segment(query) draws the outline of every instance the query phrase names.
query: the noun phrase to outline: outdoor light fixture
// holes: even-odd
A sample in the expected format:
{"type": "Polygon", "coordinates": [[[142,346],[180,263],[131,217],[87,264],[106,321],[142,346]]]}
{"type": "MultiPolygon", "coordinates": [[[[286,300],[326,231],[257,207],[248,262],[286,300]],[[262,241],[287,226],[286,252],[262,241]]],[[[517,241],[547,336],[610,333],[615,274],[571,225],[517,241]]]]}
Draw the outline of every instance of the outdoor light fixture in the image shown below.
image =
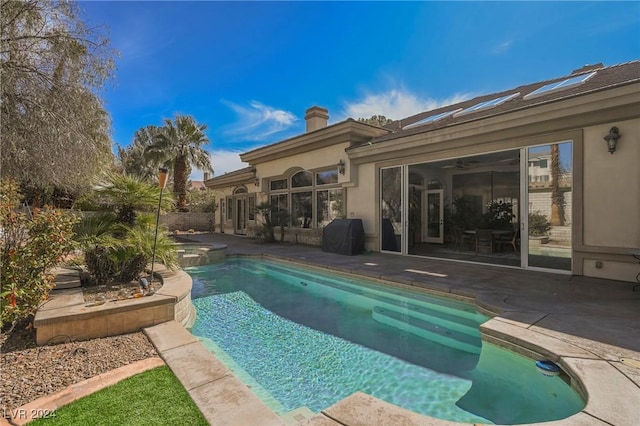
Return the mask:
{"type": "Polygon", "coordinates": [[[254,181],[254,185],[257,187],[261,186],[260,185],[260,179],[256,177],[254,181]]]}
{"type": "Polygon", "coordinates": [[[608,148],[609,153],[612,154],[616,151],[616,147],[618,139],[622,136],[619,133],[619,129],[615,126],[610,129],[609,134],[604,137],[605,142],[606,141],[608,148]]]}
{"type": "Polygon", "coordinates": [[[337,165],[338,170],[339,174],[344,175],[345,173],[345,163],[341,158],[339,162],[337,165]]]}
{"type": "Polygon", "coordinates": [[[150,277],[149,282],[153,282],[153,275],[155,262],[157,243],[159,220],[159,218],[163,191],[166,186],[168,179],[168,169],[164,167],[160,167],[158,175],[158,182],[160,190],[160,194],[156,218],[155,234],[153,251],[150,277]]]}

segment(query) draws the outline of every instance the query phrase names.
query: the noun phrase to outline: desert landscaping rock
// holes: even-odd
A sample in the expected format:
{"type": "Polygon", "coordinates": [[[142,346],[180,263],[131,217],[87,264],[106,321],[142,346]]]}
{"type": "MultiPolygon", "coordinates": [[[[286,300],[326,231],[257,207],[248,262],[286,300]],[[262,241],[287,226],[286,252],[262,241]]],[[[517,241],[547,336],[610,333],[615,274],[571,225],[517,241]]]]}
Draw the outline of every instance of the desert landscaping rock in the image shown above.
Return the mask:
{"type": "Polygon", "coordinates": [[[142,332],[85,341],[75,341],[53,345],[36,347],[35,336],[30,330],[16,330],[12,334],[24,332],[23,336],[11,336],[3,335],[0,341],[2,348],[1,358],[2,372],[0,376],[0,404],[3,413],[9,413],[10,409],[19,407],[38,398],[61,390],[73,384],[139,360],[157,356],[157,351],[142,332]]]}

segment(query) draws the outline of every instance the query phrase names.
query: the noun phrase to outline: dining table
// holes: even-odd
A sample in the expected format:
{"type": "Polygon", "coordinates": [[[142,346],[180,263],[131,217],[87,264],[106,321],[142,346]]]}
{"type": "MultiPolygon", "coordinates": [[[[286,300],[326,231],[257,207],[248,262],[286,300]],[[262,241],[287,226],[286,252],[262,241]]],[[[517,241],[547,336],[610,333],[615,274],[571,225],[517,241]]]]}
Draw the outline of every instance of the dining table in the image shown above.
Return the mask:
{"type": "MultiPolygon", "coordinates": [[[[514,231],[510,230],[502,229],[491,229],[492,239],[493,237],[494,243],[501,236],[512,236],[514,231]]],[[[463,230],[463,233],[469,235],[473,235],[475,240],[476,230],[477,229],[471,229],[467,230],[463,230]]],[[[492,252],[496,252],[496,249],[493,249],[492,252]]]]}

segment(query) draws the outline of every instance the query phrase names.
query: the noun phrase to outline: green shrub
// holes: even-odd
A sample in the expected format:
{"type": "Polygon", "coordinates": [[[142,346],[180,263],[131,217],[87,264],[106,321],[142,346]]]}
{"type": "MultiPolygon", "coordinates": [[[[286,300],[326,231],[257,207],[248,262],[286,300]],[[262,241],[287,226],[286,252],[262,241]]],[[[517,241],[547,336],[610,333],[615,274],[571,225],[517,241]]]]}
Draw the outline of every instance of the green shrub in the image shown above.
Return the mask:
{"type": "Polygon", "coordinates": [[[543,236],[547,235],[551,227],[550,221],[548,220],[546,216],[538,211],[527,214],[528,218],[529,236],[543,236]]]}
{"type": "MultiPolygon", "coordinates": [[[[126,226],[109,219],[109,216],[102,216],[104,223],[100,223],[96,218],[89,218],[82,221],[78,229],[82,229],[84,233],[82,239],[84,248],[87,271],[97,284],[106,284],[113,281],[126,282],[134,280],[144,271],[147,264],[152,260],[155,234],[155,223],[147,218],[151,215],[139,214],[135,226],[126,226]],[[109,224],[109,228],[105,229],[105,224],[109,224]]],[[[165,228],[161,227],[158,231],[158,235],[156,251],[156,260],[171,269],[177,267],[177,246],[170,238],[165,228]]]]}
{"type": "MultiPolygon", "coordinates": [[[[157,209],[160,195],[159,188],[136,177],[111,174],[107,174],[97,186],[94,198],[100,201],[101,214],[85,217],[76,227],[76,235],[85,253],[86,265],[89,274],[97,284],[105,284],[113,281],[126,282],[136,279],[144,270],[147,264],[152,260],[154,248],[156,216],[153,212],[157,209]]],[[[171,269],[177,267],[177,246],[169,237],[165,227],[159,227],[156,254],[156,260],[171,269]]],[[[170,208],[172,203],[170,193],[162,199],[162,208],[170,208]]]]}
{"type": "Polygon", "coordinates": [[[40,304],[46,300],[53,285],[53,277],[50,273],[51,268],[59,264],[74,249],[73,230],[75,218],[50,208],[36,209],[29,215],[18,211],[20,196],[16,184],[9,181],[0,181],[0,294],[1,312],[0,316],[2,328],[34,313],[40,304]]]}

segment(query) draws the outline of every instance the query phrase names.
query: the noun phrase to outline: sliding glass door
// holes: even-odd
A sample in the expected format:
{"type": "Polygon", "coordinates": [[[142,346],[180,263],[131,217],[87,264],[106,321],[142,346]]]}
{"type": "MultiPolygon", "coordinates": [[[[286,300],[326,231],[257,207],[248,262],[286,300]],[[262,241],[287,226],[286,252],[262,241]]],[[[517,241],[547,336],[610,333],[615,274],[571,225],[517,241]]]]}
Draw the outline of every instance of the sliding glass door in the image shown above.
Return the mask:
{"type": "Polygon", "coordinates": [[[552,144],[488,153],[465,157],[386,168],[380,170],[380,230],[382,250],[420,256],[451,259],[516,267],[571,271],[572,263],[572,146],[571,141],[552,144]]]}
{"type": "Polygon", "coordinates": [[[526,243],[527,250],[526,266],[547,269],[572,271],[572,232],[571,228],[573,191],[572,179],[573,171],[571,141],[527,148],[527,197],[528,201],[527,218],[527,238],[522,240],[526,243]]]}
{"type": "Polygon", "coordinates": [[[381,220],[382,251],[402,252],[403,236],[403,167],[394,167],[381,169],[381,198],[380,202],[381,210],[380,214],[381,220]]]}

